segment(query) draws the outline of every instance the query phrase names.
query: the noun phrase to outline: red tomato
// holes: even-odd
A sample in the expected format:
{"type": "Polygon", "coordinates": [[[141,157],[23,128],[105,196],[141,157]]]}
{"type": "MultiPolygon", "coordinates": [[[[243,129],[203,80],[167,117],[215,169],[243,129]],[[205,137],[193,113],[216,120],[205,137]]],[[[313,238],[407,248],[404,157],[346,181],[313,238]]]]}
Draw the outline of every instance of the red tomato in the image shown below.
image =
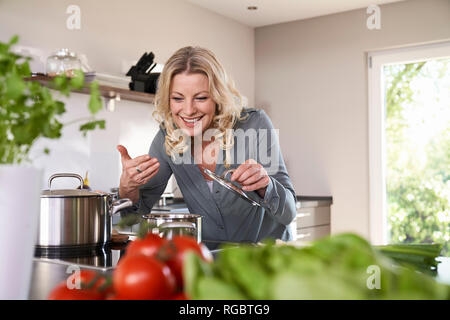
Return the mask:
{"type": "Polygon", "coordinates": [[[171,297],[171,300],[190,300],[184,292],[180,292],[175,294],[171,297]]]}
{"type": "Polygon", "coordinates": [[[143,239],[137,239],[131,242],[127,247],[126,251],[126,255],[129,256],[133,255],[140,254],[151,257],[156,255],[159,249],[163,244],[167,242],[167,240],[162,238],[158,235],[150,233],[143,239]]]}
{"type": "Polygon", "coordinates": [[[113,273],[113,280],[115,292],[121,299],[134,300],[167,299],[172,295],[175,289],[175,280],[170,268],[155,258],[142,255],[132,255],[130,256],[124,256],[119,262],[113,273]]]}
{"type": "Polygon", "coordinates": [[[81,270],[80,273],[80,281],[82,286],[87,286],[92,285],[92,287],[87,289],[98,291],[104,295],[105,297],[114,293],[113,289],[112,282],[108,284],[108,281],[106,277],[92,270],[81,270]],[[97,279],[93,285],[92,282],[97,276],[97,279]]]}
{"type": "Polygon", "coordinates": [[[175,276],[177,282],[177,286],[182,289],[183,285],[183,262],[186,252],[192,251],[205,261],[210,262],[213,260],[212,255],[208,248],[202,243],[198,243],[194,237],[184,236],[175,236],[170,240],[169,240],[168,244],[161,248],[161,251],[167,250],[164,252],[160,252],[160,256],[166,257],[166,263],[170,268],[175,276]]]}
{"type": "Polygon", "coordinates": [[[48,296],[48,300],[100,300],[104,299],[104,295],[100,292],[95,290],[85,289],[69,289],[67,286],[67,282],[68,281],[64,280],[54,288],[48,296]]]}
{"type": "Polygon", "coordinates": [[[127,300],[125,299],[124,299],[121,297],[115,294],[111,295],[105,298],[107,299],[104,300],[127,300]]]}
{"type": "Polygon", "coordinates": [[[92,270],[82,270],[78,273],[74,273],[68,277],[68,279],[62,282],[56,287],[54,288],[49,296],[49,299],[56,300],[77,300],[82,299],[93,300],[102,299],[113,293],[112,283],[108,286],[106,277],[92,270]],[[80,285],[80,289],[75,288],[71,289],[67,288],[67,283],[72,283],[75,287],[76,283],[74,277],[79,276],[80,285]]]}

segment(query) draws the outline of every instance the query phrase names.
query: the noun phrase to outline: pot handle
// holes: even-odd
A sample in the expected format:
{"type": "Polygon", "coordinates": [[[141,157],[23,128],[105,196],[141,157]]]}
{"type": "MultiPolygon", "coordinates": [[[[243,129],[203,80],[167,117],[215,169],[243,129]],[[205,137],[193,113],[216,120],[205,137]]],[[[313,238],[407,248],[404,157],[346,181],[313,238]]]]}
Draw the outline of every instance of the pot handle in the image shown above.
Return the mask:
{"type": "Polygon", "coordinates": [[[123,199],[120,199],[113,201],[112,206],[111,215],[113,215],[124,208],[131,207],[133,204],[131,200],[126,198],[121,198],[123,199]]]}
{"type": "Polygon", "coordinates": [[[48,181],[48,186],[50,191],[51,189],[51,183],[53,179],[63,177],[70,177],[79,179],[80,183],[80,188],[82,189],[84,184],[83,179],[80,175],[72,173],[59,173],[51,175],[48,181]]]}

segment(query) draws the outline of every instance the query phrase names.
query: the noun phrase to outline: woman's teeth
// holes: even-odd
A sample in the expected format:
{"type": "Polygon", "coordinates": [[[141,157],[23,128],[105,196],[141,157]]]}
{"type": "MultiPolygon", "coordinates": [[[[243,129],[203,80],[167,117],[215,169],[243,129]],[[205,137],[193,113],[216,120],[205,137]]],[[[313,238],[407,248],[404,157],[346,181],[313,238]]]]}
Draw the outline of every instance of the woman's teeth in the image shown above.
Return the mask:
{"type": "Polygon", "coordinates": [[[202,117],[188,119],[186,118],[180,117],[184,120],[183,121],[190,123],[194,123],[198,121],[203,117],[201,116],[202,117]]]}

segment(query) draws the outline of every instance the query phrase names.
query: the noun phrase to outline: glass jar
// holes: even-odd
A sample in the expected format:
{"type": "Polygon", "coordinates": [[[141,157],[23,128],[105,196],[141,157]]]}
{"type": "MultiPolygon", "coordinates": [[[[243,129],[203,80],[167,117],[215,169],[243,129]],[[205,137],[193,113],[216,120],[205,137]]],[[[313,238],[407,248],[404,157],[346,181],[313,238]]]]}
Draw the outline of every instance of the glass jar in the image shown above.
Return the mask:
{"type": "Polygon", "coordinates": [[[55,76],[59,75],[64,74],[69,77],[74,77],[74,70],[81,70],[81,62],[78,58],[74,52],[70,52],[68,49],[64,48],[59,50],[47,58],[47,65],[46,70],[48,76],[55,76]]]}

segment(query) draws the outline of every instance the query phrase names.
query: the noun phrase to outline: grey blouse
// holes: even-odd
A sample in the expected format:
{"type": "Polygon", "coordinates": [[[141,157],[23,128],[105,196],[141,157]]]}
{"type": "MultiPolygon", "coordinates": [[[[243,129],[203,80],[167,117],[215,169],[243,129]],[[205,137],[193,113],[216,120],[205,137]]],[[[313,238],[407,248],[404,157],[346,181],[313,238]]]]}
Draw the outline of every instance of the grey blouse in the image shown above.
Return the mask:
{"type": "MultiPolygon", "coordinates": [[[[277,133],[273,129],[271,121],[263,110],[251,109],[243,109],[243,115],[247,115],[246,119],[237,122],[234,128],[234,145],[231,151],[232,161],[230,168],[236,168],[246,160],[251,158],[262,164],[268,172],[270,180],[263,200],[269,209],[252,205],[214,181],[211,192],[199,168],[190,157],[190,163],[174,161],[166,154],[164,145],[165,137],[165,129],[160,129],[150,146],[149,155],[158,158],[160,165],[158,173],[146,184],[140,187],[138,206],[140,212],[149,212],[164,191],[170,177],[173,173],[190,213],[202,215],[202,240],[241,242],[257,242],[267,238],[281,239],[287,241],[292,239],[292,232],[289,227],[296,214],[295,199],[295,192],[287,172],[279,146],[277,133]]],[[[216,166],[215,173],[220,176],[226,169],[224,165],[225,151],[221,150],[216,166]]],[[[253,197],[260,197],[256,192],[252,192],[253,197]]]]}

